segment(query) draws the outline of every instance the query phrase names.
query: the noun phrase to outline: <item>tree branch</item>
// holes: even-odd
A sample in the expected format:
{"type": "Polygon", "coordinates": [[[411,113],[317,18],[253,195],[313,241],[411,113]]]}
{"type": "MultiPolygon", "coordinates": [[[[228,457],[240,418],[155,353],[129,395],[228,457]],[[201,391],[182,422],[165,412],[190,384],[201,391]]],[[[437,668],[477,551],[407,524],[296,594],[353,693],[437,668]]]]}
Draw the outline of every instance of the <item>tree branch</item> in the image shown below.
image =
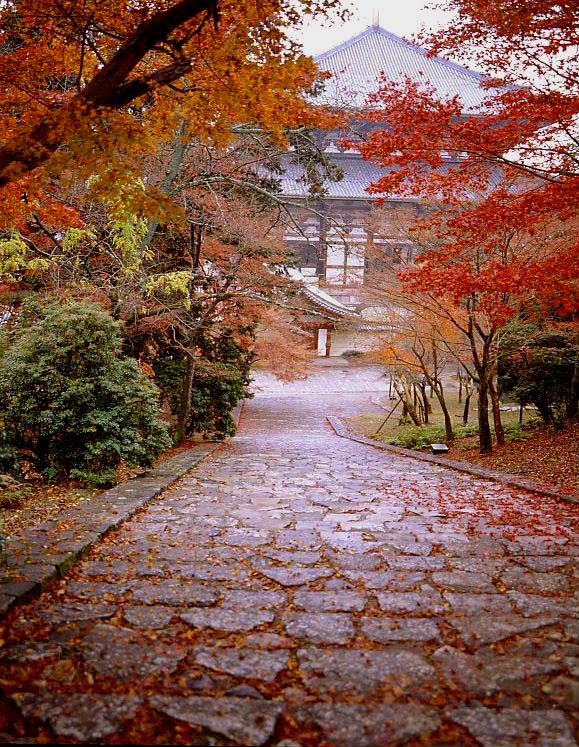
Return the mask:
{"type": "Polygon", "coordinates": [[[190,61],[183,60],[163,68],[145,77],[128,80],[130,75],[149,52],[186,22],[204,13],[216,16],[216,0],[180,0],[171,7],[154,15],[141,23],[96,74],[83,90],[68,102],[54,108],[39,122],[18,133],[0,149],[0,186],[16,181],[34,169],[44,164],[65,139],[76,116],[85,116],[102,108],[121,108],[158,85],[166,85],[181,77],[192,68],[190,61]]]}

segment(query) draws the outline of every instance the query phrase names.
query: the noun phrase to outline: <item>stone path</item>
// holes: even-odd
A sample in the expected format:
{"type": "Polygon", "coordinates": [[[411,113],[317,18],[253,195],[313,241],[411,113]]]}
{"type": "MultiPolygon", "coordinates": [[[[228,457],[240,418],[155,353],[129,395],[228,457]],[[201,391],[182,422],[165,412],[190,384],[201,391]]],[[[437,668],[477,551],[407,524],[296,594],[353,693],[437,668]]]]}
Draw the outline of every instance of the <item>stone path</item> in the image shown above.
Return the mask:
{"type": "Polygon", "coordinates": [[[325,370],[318,377],[284,391],[261,378],[262,393],[245,406],[240,434],[96,547],[68,577],[36,601],[11,613],[1,654],[2,740],[20,741],[365,747],[436,745],[442,747],[577,747],[579,693],[578,508],[377,450],[336,437],[324,420],[325,414],[345,415],[367,407],[372,400],[372,371],[358,370],[354,392],[325,370]]]}

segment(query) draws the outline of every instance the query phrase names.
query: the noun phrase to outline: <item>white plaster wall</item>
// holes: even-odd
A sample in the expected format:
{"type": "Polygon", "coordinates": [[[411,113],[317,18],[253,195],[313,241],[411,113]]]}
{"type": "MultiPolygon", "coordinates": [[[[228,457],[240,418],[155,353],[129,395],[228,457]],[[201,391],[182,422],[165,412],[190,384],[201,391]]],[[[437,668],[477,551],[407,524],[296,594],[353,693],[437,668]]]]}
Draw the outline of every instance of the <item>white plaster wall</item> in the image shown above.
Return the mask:
{"type": "Polygon", "coordinates": [[[330,354],[332,357],[340,355],[349,350],[358,350],[362,352],[368,352],[375,348],[379,343],[379,333],[365,331],[333,330],[331,337],[331,345],[330,354]]]}

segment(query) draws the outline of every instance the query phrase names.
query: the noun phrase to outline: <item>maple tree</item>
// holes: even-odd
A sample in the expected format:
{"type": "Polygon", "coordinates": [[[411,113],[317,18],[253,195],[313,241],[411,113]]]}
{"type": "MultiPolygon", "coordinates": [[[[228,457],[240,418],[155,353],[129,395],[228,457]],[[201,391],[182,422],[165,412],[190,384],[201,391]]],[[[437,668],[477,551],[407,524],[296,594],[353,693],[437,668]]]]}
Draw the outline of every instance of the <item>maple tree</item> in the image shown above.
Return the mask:
{"type": "MultiPolygon", "coordinates": [[[[397,293],[392,309],[384,321],[389,328],[389,332],[383,335],[377,357],[399,378],[401,387],[394,380],[394,387],[415,424],[420,426],[408,389],[408,378],[417,378],[416,384],[421,393],[423,421],[427,424],[430,407],[426,391],[427,385],[436,397],[443,413],[446,437],[448,441],[454,440],[452,421],[445,396],[444,373],[452,356],[449,349],[449,342],[456,341],[456,330],[450,326],[447,320],[409,298],[405,299],[402,307],[400,293],[397,293]]],[[[388,297],[392,302],[394,294],[388,292],[388,297]]]]}
{"type": "Polygon", "coordinates": [[[287,354],[272,355],[272,338],[261,346],[260,357],[274,361],[279,376],[298,376],[307,362],[306,341],[289,318],[266,305],[287,303],[286,289],[294,286],[276,270],[285,259],[279,239],[281,213],[288,214],[275,180],[283,147],[288,139],[298,153],[311,146],[307,129],[325,117],[303,97],[317,83],[318,71],[288,34],[305,16],[339,7],[335,0],[304,0],[290,6],[277,2],[182,2],[113,3],[11,2],[2,9],[2,48],[7,64],[1,74],[5,85],[0,114],[6,136],[0,151],[0,206],[6,231],[0,242],[0,271],[10,282],[2,287],[8,298],[35,290],[94,299],[111,310],[115,318],[129,322],[129,345],[146,368],[148,353],[172,339],[173,354],[186,359],[177,432],[182,437],[189,426],[196,366],[208,386],[210,369],[223,384],[227,374],[237,381],[253,356],[255,330],[266,318],[273,334],[287,354]],[[202,360],[202,349],[211,357],[224,347],[238,350],[239,371],[232,363],[202,360]]]}
{"type": "MultiPolygon", "coordinates": [[[[284,309],[296,287],[281,270],[287,259],[282,240],[285,206],[273,186],[268,172],[261,178],[253,169],[265,153],[262,144],[255,145],[255,133],[247,140],[241,137],[229,148],[220,150],[192,141],[183,149],[167,143],[156,164],[151,160],[148,175],[182,203],[187,222],[159,226],[155,221],[136,223],[121,221],[128,246],[118,242],[114,252],[107,229],[92,239],[92,276],[82,265],[80,275],[70,277],[80,292],[102,292],[114,307],[115,314],[128,321],[128,337],[135,356],[150,362],[158,375],[166,378],[173,411],[178,414],[177,437],[200,425],[199,407],[192,407],[192,400],[199,399],[199,386],[207,392],[212,371],[216,381],[213,391],[229,389],[231,407],[245,394],[249,365],[256,355],[284,379],[301,375],[310,356],[306,349],[308,342],[284,309]],[[171,373],[158,369],[169,358],[171,373]]],[[[91,220],[96,221],[100,209],[97,205],[91,220]]]]}
{"type": "MultiPolygon", "coordinates": [[[[579,158],[579,56],[577,52],[577,4],[521,0],[511,3],[482,0],[452,0],[440,6],[455,11],[452,25],[428,39],[432,52],[446,53],[463,62],[476,62],[489,76],[480,83],[489,90],[484,103],[468,112],[459,97],[442,99],[431,86],[408,79],[400,81],[381,80],[365,114],[375,125],[360,149],[363,155],[379,162],[385,172],[369,189],[375,195],[419,196],[428,204],[428,212],[414,231],[429,232],[429,241],[415,265],[401,274],[408,290],[450,300],[454,305],[487,320],[483,328],[471,317],[472,335],[484,341],[480,362],[488,362],[491,374],[486,376],[495,414],[498,410],[496,379],[497,339],[504,324],[523,309],[532,307],[571,318],[579,313],[579,158]]],[[[486,397],[484,380],[478,371],[479,396],[486,397]]],[[[491,443],[481,444],[486,451],[491,443]]]]}
{"type": "MultiPolygon", "coordinates": [[[[392,310],[386,318],[390,320],[391,330],[377,353],[383,362],[402,364],[408,369],[418,371],[424,376],[439,401],[444,416],[447,439],[452,440],[452,424],[445,401],[442,374],[450,359],[454,360],[469,380],[476,383],[478,392],[478,424],[480,449],[483,454],[492,449],[492,435],[489,417],[489,400],[497,444],[504,444],[504,433],[501,420],[498,386],[498,340],[503,327],[472,297],[465,303],[458,303],[443,289],[438,287],[433,291],[414,285],[407,280],[404,271],[398,277],[376,273],[369,276],[370,291],[375,302],[392,310]]],[[[468,420],[468,398],[462,420],[468,420]]]]}
{"type": "MultiPolygon", "coordinates": [[[[485,255],[479,251],[476,242],[463,252],[459,261],[447,255],[450,232],[449,208],[430,206],[428,214],[417,220],[409,216],[398,227],[400,238],[412,239],[418,259],[405,261],[399,270],[391,263],[385,268],[372,270],[367,278],[370,295],[378,306],[393,309],[396,318],[392,328],[406,343],[416,337],[416,353],[431,350],[433,335],[440,352],[452,356],[467,379],[477,385],[479,438],[481,453],[492,450],[492,435],[488,411],[490,406],[497,445],[504,444],[498,386],[498,364],[499,342],[506,320],[516,312],[516,301],[508,293],[488,288],[481,276],[486,271],[485,255]],[[467,275],[471,285],[464,286],[461,279],[467,275]],[[427,270],[425,257],[431,263],[427,270]]],[[[520,248],[512,236],[500,236],[496,231],[494,238],[496,247],[504,246],[513,254],[520,248]]],[[[411,353],[415,365],[429,367],[431,355],[425,356],[422,363],[411,353]]],[[[468,420],[469,392],[462,420],[468,420]]]]}
{"type": "Polygon", "coordinates": [[[18,0],[3,4],[0,16],[0,47],[2,51],[0,114],[4,140],[0,146],[0,209],[5,225],[21,228],[39,211],[47,218],[72,220],[72,211],[53,197],[53,182],[102,175],[92,186],[99,196],[121,183],[137,208],[154,210],[141,191],[130,189],[143,154],[154,152],[161,140],[171,138],[179,121],[185,119],[196,138],[219,145],[230,139],[233,125],[252,121],[281,138],[284,126],[312,123],[317,117],[302,95],[317,81],[316,67],[289,35],[305,15],[322,13],[338,6],[337,0],[302,0],[290,5],[274,0],[217,0],[158,0],[152,3],[48,0],[42,3],[18,0]]]}

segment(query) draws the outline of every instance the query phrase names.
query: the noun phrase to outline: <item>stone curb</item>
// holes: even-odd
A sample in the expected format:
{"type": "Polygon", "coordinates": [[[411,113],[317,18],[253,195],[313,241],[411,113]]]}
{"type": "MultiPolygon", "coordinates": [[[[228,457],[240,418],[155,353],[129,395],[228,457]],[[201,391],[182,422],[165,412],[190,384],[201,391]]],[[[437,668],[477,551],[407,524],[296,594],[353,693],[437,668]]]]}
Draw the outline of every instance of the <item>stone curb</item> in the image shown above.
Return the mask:
{"type": "Polygon", "coordinates": [[[71,566],[96,542],[111,530],[116,528],[217,449],[223,442],[206,442],[171,457],[140,476],[120,484],[72,507],[43,523],[10,538],[6,543],[6,567],[4,571],[4,578],[0,578],[0,616],[4,614],[16,603],[39,593],[58,577],[62,577],[71,566]]]}
{"type": "Polygon", "coordinates": [[[467,462],[442,458],[387,444],[357,434],[339,418],[334,416],[326,416],[327,421],[338,436],[402,456],[448,468],[508,486],[522,489],[575,504],[579,504],[579,495],[562,493],[536,482],[520,479],[518,476],[478,467],[467,462]]]}

